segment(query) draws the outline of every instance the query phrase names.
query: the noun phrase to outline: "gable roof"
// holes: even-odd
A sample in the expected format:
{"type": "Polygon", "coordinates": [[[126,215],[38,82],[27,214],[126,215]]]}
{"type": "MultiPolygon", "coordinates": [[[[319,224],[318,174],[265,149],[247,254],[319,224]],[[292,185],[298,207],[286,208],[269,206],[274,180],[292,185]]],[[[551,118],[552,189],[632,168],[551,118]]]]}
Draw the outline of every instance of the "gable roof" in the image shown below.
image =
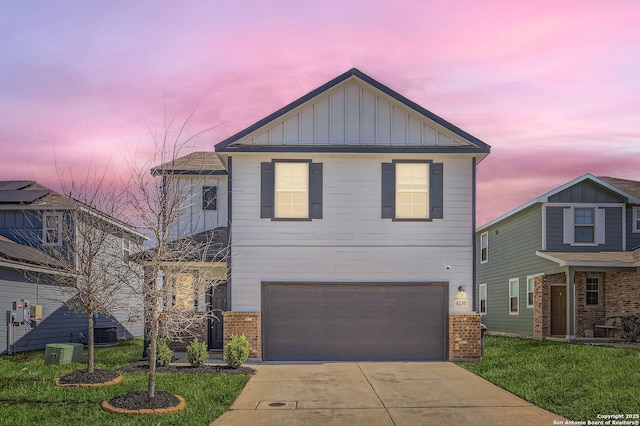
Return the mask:
{"type": "MultiPolygon", "coordinates": [[[[260,152],[277,151],[300,152],[435,152],[476,153],[485,156],[490,152],[490,146],[363,73],[357,69],[353,68],[236,134],[215,145],[215,152],[260,152]],[[275,143],[269,140],[269,136],[260,138],[260,131],[269,131],[269,125],[274,125],[281,134],[285,133],[284,121],[297,112],[302,113],[316,107],[313,101],[322,102],[322,108],[327,110],[331,107],[323,97],[327,97],[343,86],[347,87],[340,113],[347,115],[350,107],[357,120],[363,120],[362,115],[363,93],[369,98],[377,96],[369,105],[378,105],[382,100],[384,108],[390,107],[390,111],[385,111],[385,118],[391,121],[395,120],[393,107],[397,105],[402,110],[399,114],[398,122],[421,121],[413,125],[413,136],[403,143],[392,143],[391,137],[384,139],[387,144],[373,143],[371,139],[361,137],[355,141],[346,136],[341,143],[332,143],[326,135],[321,136],[312,141],[296,141],[288,144],[279,140],[275,143]],[[422,133],[425,123],[428,127],[426,140],[422,133]],[[355,85],[355,89],[346,86],[355,85]],[[356,92],[361,88],[364,92],[356,92]],[[349,103],[350,95],[353,100],[349,103]]],[[[299,127],[297,132],[292,130],[295,139],[301,132],[299,127]]],[[[352,132],[360,134],[361,130],[356,129],[352,132]]],[[[326,123],[330,118],[324,116],[326,123]]],[[[286,137],[278,135],[281,140],[286,137]]],[[[329,115],[326,111],[321,114],[329,115]]],[[[370,114],[377,114],[376,110],[370,114]]]]}
{"type": "Polygon", "coordinates": [[[123,231],[138,238],[147,239],[147,237],[139,232],[132,226],[101,211],[69,196],[63,195],[44,186],[34,181],[0,181],[0,210],[5,210],[9,209],[16,210],[54,210],[58,211],[65,210],[69,210],[78,208],[100,218],[105,221],[114,225],[123,231]]]}
{"type": "Polygon", "coordinates": [[[551,197],[575,185],[588,180],[593,182],[613,192],[618,194],[627,200],[630,204],[640,204],[640,197],[625,191],[623,188],[634,190],[640,189],[640,182],[626,180],[615,178],[599,178],[589,173],[587,173],[548,192],[536,198],[481,226],[475,232],[479,232],[538,203],[543,203],[548,202],[551,197]],[[618,181],[622,188],[612,183],[618,181]],[[625,181],[627,185],[622,185],[625,181]]]}
{"type": "Polygon", "coordinates": [[[51,257],[38,249],[18,243],[6,237],[0,235],[0,266],[6,266],[20,269],[24,269],[30,266],[40,266],[47,269],[52,268],[58,268],[62,266],[60,261],[51,257]]]}
{"type": "Polygon", "coordinates": [[[640,199],[640,182],[631,180],[617,178],[613,177],[602,176],[598,178],[633,196],[640,199]]]}
{"type": "Polygon", "coordinates": [[[227,175],[227,171],[223,163],[215,152],[193,152],[193,153],[165,163],[150,169],[153,176],[163,175],[227,175]]]}

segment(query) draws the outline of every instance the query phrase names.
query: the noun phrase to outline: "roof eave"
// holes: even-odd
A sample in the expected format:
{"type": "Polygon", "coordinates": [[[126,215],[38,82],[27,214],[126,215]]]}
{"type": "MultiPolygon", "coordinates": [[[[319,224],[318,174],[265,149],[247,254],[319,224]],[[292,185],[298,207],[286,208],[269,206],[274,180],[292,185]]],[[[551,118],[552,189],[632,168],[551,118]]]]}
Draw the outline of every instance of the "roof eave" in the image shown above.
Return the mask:
{"type": "MultiPolygon", "coordinates": [[[[289,112],[350,78],[355,77],[361,80],[384,93],[394,99],[419,113],[476,146],[475,152],[480,152],[488,154],[490,150],[490,146],[473,136],[438,116],[386,86],[363,73],[355,68],[352,69],[340,75],[312,91],[241,131],[217,144],[214,149],[217,152],[241,152],[241,150],[235,149],[231,145],[264,126],[289,112]]],[[[302,148],[298,146],[295,148],[302,148]]]]}

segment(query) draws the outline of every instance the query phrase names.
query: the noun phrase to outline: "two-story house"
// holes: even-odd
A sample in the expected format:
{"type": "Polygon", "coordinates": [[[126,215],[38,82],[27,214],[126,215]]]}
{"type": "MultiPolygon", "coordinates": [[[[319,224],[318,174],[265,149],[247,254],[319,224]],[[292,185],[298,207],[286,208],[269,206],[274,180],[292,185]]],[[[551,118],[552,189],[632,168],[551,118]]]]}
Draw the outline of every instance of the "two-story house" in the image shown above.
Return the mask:
{"type": "Polygon", "coordinates": [[[226,204],[230,235],[230,252],[227,285],[227,310],[224,315],[224,338],[243,332],[250,342],[250,356],[270,360],[426,360],[477,359],[480,355],[480,318],[473,305],[474,277],[475,181],[477,164],[491,151],[488,145],[354,68],[215,146],[215,152],[227,170],[223,185],[190,185],[194,199],[204,196],[204,186],[217,186],[218,207],[226,204]]]}
{"type": "Polygon", "coordinates": [[[478,306],[484,323],[491,332],[540,338],[556,336],[562,338],[591,337],[607,330],[598,330],[609,318],[630,314],[640,315],[640,182],[586,174],[559,187],[478,228],[476,234],[478,249],[476,260],[478,292],[478,306]]]}
{"type": "MultiPolygon", "coordinates": [[[[64,283],[73,278],[69,268],[64,266],[62,257],[50,255],[56,250],[64,251],[72,234],[63,231],[74,227],[71,210],[80,206],[78,202],[32,181],[0,181],[0,306],[6,316],[5,331],[0,334],[0,353],[11,353],[44,348],[49,343],[79,341],[82,335],[87,336],[87,316],[68,309],[66,302],[74,295],[64,283]],[[42,310],[32,311],[30,306],[39,306],[42,310]]],[[[95,325],[97,344],[106,343],[113,338],[126,338],[142,335],[143,327],[142,321],[141,298],[123,288],[119,303],[112,311],[111,315],[97,315],[95,325]]],[[[114,232],[109,237],[109,248],[117,252],[113,259],[121,259],[123,271],[129,255],[141,245],[144,237],[132,227],[99,211],[87,207],[84,212],[98,221],[107,221],[114,232]]]]}

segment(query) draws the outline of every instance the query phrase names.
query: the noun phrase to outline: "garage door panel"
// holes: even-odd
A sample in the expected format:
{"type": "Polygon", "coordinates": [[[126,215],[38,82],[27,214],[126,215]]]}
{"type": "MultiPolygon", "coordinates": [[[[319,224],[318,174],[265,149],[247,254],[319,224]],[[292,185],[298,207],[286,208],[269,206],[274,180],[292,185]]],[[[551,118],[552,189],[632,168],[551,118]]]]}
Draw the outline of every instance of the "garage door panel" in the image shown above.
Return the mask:
{"type": "Polygon", "coordinates": [[[446,284],[441,283],[397,284],[374,284],[264,283],[262,312],[264,356],[268,360],[324,360],[328,361],[363,360],[446,360],[446,339],[448,322],[446,316],[446,284]]]}

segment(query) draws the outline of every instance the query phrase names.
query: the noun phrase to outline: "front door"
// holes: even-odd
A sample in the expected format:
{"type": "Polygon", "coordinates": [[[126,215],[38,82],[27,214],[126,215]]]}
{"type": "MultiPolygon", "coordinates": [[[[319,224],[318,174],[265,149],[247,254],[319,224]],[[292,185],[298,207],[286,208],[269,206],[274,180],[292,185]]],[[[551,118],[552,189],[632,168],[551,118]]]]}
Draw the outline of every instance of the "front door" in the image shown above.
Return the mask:
{"type": "Polygon", "coordinates": [[[550,328],[551,335],[566,335],[567,326],[566,305],[566,286],[551,286],[551,321],[550,328]]]}
{"type": "Polygon", "coordinates": [[[209,349],[223,350],[223,313],[227,308],[227,283],[222,283],[211,290],[208,306],[210,316],[209,325],[209,349]]]}

